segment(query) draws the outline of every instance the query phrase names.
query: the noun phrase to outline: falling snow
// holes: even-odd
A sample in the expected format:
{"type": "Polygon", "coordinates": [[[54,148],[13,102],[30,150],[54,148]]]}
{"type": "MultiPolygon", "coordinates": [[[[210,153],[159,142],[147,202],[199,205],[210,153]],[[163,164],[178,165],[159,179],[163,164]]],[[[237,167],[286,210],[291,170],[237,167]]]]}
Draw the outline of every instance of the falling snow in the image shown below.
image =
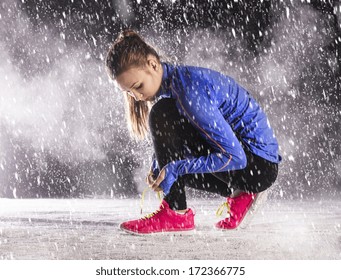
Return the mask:
{"type": "MultiPolygon", "coordinates": [[[[105,56],[111,42],[122,27],[133,27],[158,49],[163,57],[172,62],[212,68],[232,77],[251,92],[269,117],[269,122],[278,140],[283,161],[280,166],[279,176],[271,191],[270,201],[264,213],[269,215],[269,220],[261,216],[256,218],[255,231],[260,237],[263,223],[269,231],[269,244],[254,244],[249,230],[238,246],[259,246],[264,254],[256,255],[242,251],[234,258],[281,258],[279,251],[286,258],[339,258],[340,222],[335,222],[340,212],[340,204],[328,205],[327,200],[341,198],[341,102],[340,98],[341,82],[341,4],[337,1],[295,1],[285,0],[263,1],[141,1],[66,1],[64,6],[55,1],[27,1],[3,0],[0,5],[0,206],[7,203],[12,210],[0,212],[0,258],[31,258],[18,248],[12,252],[13,242],[20,243],[26,237],[33,237],[40,251],[36,258],[76,258],[82,255],[82,245],[88,237],[93,241],[100,235],[90,227],[100,225],[102,219],[105,234],[100,244],[104,248],[120,249],[123,257],[132,258],[144,249],[128,237],[110,228],[125,218],[120,214],[131,209],[124,209],[127,197],[135,204],[145,186],[145,177],[150,166],[153,149],[150,137],[140,143],[131,138],[126,124],[123,97],[113,82],[109,81],[104,65],[105,56]],[[56,200],[56,208],[50,217],[43,201],[40,208],[25,212],[26,203],[20,198],[88,198],[77,200],[82,210],[70,210],[69,217],[64,215],[62,204],[73,204],[68,200],[56,200]],[[44,243],[45,237],[38,226],[47,226],[56,240],[44,243]],[[296,225],[293,211],[299,211],[305,224],[296,225]],[[106,198],[103,208],[90,198],[106,198]],[[121,245],[111,240],[110,236],[115,236],[127,244],[121,245]],[[297,252],[299,241],[305,242],[302,253],[297,252]],[[91,205],[88,211],[83,210],[85,200],[91,205]],[[321,202],[318,213],[313,204],[317,201],[321,202]],[[276,233],[284,237],[277,244],[276,233]],[[327,249],[323,251],[315,249],[324,244],[327,249]],[[60,232],[52,233],[53,226],[59,228],[60,232]],[[15,198],[12,205],[6,198],[15,198]],[[71,230],[75,225],[80,234],[71,230]],[[61,240],[65,234],[67,238],[64,244],[61,240]],[[8,222],[16,225],[8,229],[8,222]],[[322,222],[327,216],[331,222],[322,222]],[[285,233],[292,236],[285,240],[285,233]],[[72,247],[73,254],[66,250],[72,247]],[[294,203],[303,202],[302,207],[294,203]]],[[[170,239],[170,242],[186,242],[193,239],[204,248],[207,244],[207,258],[218,258],[211,249],[220,247],[221,238],[228,246],[239,235],[234,233],[228,237],[217,237],[201,215],[202,227],[195,236],[188,239],[170,239]]],[[[210,195],[189,189],[188,197],[204,204],[211,199],[210,195]]],[[[118,257],[107,251],[92,251],[97,258],[118,257]]],[[[157,256],[148,251],[150,258],[176,258],[162,253],[157,256]]],[[[201,258],[192,252],[188,257],[201,258]]]]}

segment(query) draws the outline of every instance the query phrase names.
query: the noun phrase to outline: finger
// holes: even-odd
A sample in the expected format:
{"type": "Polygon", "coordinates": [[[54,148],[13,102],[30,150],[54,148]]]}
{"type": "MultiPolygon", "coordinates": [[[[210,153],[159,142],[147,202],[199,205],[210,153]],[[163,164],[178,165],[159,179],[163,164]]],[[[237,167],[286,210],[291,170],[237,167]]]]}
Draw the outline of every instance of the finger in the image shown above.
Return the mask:
{"type": "Polygon", "coordinates": [[[148,176],[147,181],[148,184],[152,185],[155,181],[151,176],[148,176]]]}
{"type": "Polygon", "coordinates": [[[157,188],[153,190],[156,192],[158,192],[162,191],[162,188],[158,187],[157,188]]]}
{"type": "Polygon", "coordinates": [[[154,190],[160,186],[155,183],[154,182],[151,186],[152,189],[154,190]]]}
{"type": "Polygon", "coordinates": [[[165,171],[163,168],[159,175],[156,179],[156,181],[155,179],[152,184],[152,188],[155,192],[156,189],[162,190],[161,186],[160,188],[159,186],[164,179],[165,175],[165,171]]]}
{"type": "Polygon", "coordinates": [[[165,174],[162,170],[162,173],[161,171],[158,177],[157,177],[154,183],[158,185],[159,186],[164,179],[165,175],[165,174]]]}
{"type": "Polygon", "coordinates": [[[160,186],[155,183],[151,185],[151,187],[153,190],[154,191],[161,191],[162,189],[160,186]]]}

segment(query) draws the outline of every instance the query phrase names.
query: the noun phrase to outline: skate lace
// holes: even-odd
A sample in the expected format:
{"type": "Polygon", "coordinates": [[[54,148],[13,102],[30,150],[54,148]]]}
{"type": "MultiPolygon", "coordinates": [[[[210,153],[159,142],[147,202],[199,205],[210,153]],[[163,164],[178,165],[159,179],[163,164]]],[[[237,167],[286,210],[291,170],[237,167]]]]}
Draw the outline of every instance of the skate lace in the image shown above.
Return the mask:
{"type": "MultiPolygon", "coordinates": [[[[143,207],[145,198],[145,194],[149,189],[150,191],[150,187],[146,187],[143,191],[141,196],[140,207],[140,214],[144,213],[143,212],[143,207]]],[[[161,204],[163,198],[162,197],[162,193],[164,192],[160,191],[158,192],[157,193],[158,198],[160,201],[161,204]]]]}
{"type": "Polygon", "coordinates": [[[160,208],[153,212],[149,214],[148,214],[141,218],[143,220],[149,219],[151,218],[160,212],[164,207],[163,203],[162,205],[161,203],[160,208]]]}
{"type": "Polygon", "coordinates": [[[225,208],[226,206],[227,210],[227,213],[229,217],[231,214],[231,207],[230,203],[226,201],[227,202],[222,203],[218,208],[216,211],[216,216],[219,217],[222,215],[225,208]]]}

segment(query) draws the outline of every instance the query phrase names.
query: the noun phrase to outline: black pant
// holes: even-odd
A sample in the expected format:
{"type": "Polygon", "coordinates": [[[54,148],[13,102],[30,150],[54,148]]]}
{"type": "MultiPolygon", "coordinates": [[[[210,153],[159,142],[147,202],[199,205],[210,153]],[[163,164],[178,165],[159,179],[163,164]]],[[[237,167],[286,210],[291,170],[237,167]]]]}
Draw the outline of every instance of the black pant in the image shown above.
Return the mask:
{"type": "MultiPolygon", "coordinates": [[[[278,165],[262,158],[248,151],[246,147],[242,145],[246,154],[247,160],[247,165],[245,169],[232,171],[209,173],[186,174],[178,178],[171,188],[170,192],[165,198],[171,208],[180,210],[187,208],[185,190],[185,186],[219,194],[225,197],[230,196],[233,191],[238,189],[247,192],[257,193],[265,190],[271,186],[277,178],[278,170],[278,165]]],[[[214,152],[205,140],[186,118],[180,115],[175,104],[175,100],[170,98],[165,98],[158,101],[152,108],[149,117],[149,127],[151,132],[154,148],[156,158],[159,164],[160,170],[168,163],[173,160],[185,159],[188,154],[197,157],[205,155],[214,152]]]]}

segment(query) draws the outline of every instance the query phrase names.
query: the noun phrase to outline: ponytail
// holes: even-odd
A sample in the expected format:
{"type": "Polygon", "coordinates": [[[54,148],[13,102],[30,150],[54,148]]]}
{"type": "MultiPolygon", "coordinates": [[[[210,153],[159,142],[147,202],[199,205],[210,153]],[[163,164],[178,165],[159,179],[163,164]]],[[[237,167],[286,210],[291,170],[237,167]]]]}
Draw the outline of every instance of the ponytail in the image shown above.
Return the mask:
{"type": "MultiPolygon", "coordinates": [[[[111,46],[107,54],[106,61],[106,67],[109,77],[114,80],[122,73],[134,67],[144,67],[147,63],[147,55],[153,55],[160,63],[160,58],[156,50],[146,43],[142,37],[138,35],[135,31],[129,29],[121,32],[111,46]]],[[[145,139],[148,129],[148,118],[151,105],[151,101],[137,101],[131,96],[125,93],[125,101],[127,120],[128,129],[133,138],[142,140],[145,139]]]]}

